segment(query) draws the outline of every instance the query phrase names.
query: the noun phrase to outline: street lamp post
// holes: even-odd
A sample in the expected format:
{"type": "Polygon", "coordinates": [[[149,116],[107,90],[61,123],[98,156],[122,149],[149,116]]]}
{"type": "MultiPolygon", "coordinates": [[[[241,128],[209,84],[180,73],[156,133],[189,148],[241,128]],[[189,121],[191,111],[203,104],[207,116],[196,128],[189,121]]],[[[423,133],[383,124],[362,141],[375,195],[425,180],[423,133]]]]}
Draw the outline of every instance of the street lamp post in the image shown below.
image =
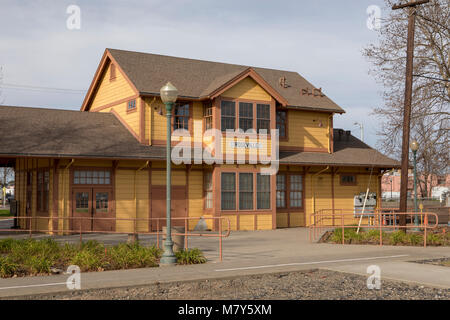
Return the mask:
{"type": "Polygon", "coordinates": [[[416,161],[416,154],[419,147],[419,143],[415,140],[412,142],[410,147],[413,153],[414,177],[414,201],[415,223],[415,227],[416,225],[415,231],[419,231],[418,225],[419,227],[418,209],[417,200],[418,202],[417,195],[417,180],[416,161]]]}
{"type": "Polygon", "coordinates": [[[169,81],[167,84],[160,89],[160,94],[162,102],[164,103],[166,108],[167,128],[166,161],[166,239],[164,243],[164,252],[159,263],[162,265],[175,265],[177,260],[173,250],[173,243],[171,235],[171,125],[172,109],[173,105],[177,99],[178,91],[169,81]]]}

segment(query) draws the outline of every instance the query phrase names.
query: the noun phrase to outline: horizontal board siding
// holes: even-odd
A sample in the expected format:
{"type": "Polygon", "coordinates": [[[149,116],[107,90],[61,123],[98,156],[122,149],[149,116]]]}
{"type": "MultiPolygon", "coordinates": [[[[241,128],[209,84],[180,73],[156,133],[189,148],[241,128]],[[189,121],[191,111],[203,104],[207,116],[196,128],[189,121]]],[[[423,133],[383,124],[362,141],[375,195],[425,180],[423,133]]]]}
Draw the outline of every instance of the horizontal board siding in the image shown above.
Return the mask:
{"type": "Polygon", "coordinates": [[[256,216],[257,220],[257,230],[271,230],[272,228],[272,215],[263,214],[265,215],[263,215],[259,214],[256,216]]]}
{"type": "MultiPolygon", "coordinates": [[[[182,171],[172,171],[171,177],[171,181],[172,185],[177,186],[182,186],[186,185],[186,172],[182,171]]],[[[166,184],[166,173],[165,171],[161,171],[157,170],[159,171],[152,171],[152,185],[156,185],[165,186],[166,184]]]]}
{"type": "Polygon", "coordinates": [[[232,98],[249,99],[265,101],[271,102],[271,97],[269,93],[268,93],[251,78],[247,77],[241,81],[231,88],[226,91],[222,94],[223,97],[232,98]]]}
{"type": "Polygon", "coordinates": [[[135,93],[133,89],[118,68],[116,66],[116,79],[110,82],[110,74],[111,66],[109,63],[106,70],[102,75],[99,80],[99,85],[97,89],[92,96],[94,96],[90,108],[91,110],[120,100],[127,97],[133,96],[135,93]]]}
{"type": "Polygon", "coordinates": [[[240,215],[239,218],[240,226],[240,230],[255,230],[254,219],[254,215],[240,215]]]}
{"type": "Polygon", "coordinates": [[[329,134],[328,119],[329,115],[321,112],[309,112],[292,109],[288,111],[288,135],[289,141],[280,141],[280,147],[287,146],[294,147],[317,148],[328,148],[329,134]]]}

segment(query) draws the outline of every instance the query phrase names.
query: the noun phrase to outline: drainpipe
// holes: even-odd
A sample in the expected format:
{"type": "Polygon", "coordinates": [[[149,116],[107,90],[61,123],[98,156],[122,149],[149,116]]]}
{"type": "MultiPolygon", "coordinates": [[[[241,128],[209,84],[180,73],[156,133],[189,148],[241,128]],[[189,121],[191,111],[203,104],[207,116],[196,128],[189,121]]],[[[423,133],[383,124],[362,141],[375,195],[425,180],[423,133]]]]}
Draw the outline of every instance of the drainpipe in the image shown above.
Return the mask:
{"type": "Polygon", "coordinates": [[[332,153],[331,146],[332,133],[333,128],[331,128],[331,120],[333,116],[333,112],[328,118],[328,127],[329,131],[328,136],[329,134],[328,145],[328,153],[330,154],[332,153]]]}
{"type": "Polygon", "coordinates": [[[330,168],[329,167],[328,165],[326,168],[316,173],[311,175],[311,183],[313,196],[312,203],[312,214],[316,213],[315,212],[315,194],[314,181],[314,177],[315,177],[319,175],[325,171],[326,171],[330,168]]]}
{"type": "Polygon", "coordinates": [[[134,228],[134,232],[133,234],[129,234],[128,241],[129,242],[134,242],[138,240],[137,233],[136,234],[137,228],[137,221],[136,221],[138,214],[138,210],[137,191],[137,173],[147,167],[149,163],[149,161],[146,161],[146,163],[135,171],[134,178],[134,192],[135,212],[134,228]]]}
{"type": "MultiPolygon", "coordinates": [[[[75,161],[75,159],[71,159],[71,161],[64,167],[63,174],[63,196],[62,194],[63,200],[63,216],[65,215],[67,206],[66,204],[67,204],[68,199],[64,199],[65,195],[66,183],[66,177],[65,173],[71,166],[75,161]]],[[[60,229],[64,230],[64,227],[65,221],[63,218],[62,223],[62,228],[60,229]]],[[[59,222],[58,225],[59,227],[59,222]]],[[[70,177],[69,178],[70,180],[70,177]]],[[[70,184],[70,181],[69,182],[70,184]]],[[[70,198],[70,195],[69,196],[70,198]]]]}

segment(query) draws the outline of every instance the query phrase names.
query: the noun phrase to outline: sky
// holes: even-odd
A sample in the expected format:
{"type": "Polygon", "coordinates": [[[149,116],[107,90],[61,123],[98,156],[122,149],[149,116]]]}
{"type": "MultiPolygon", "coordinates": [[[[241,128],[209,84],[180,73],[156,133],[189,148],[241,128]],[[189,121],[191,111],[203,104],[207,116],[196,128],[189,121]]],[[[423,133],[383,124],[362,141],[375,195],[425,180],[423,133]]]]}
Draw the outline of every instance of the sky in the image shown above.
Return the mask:
{"type": "Polygon", "coordinates": [[[364,141],[374,147],[377,141],[376,131],[380,128],[380,120],[370,114],[374,108],[383,104],[381,96],[382,88],[368,73],[370,64],[362,55],[363,48],[377,41],[377,33],[367,27],[368,14],[366,9],[373,4],[383,9],[383,0],[318,0],[312,1],[298,0],[290,1],[240,0],[215,1],[211,0],[143,1],[130,0],[124,1],[103,0],[89,1],[0,0],[0,104],[77,110],[81,106],[85,93],[91,82],[105,48],[112,48],[261,67],[286,70],[298,72],[315,86],[322,88],[323,92],[347,112],[343,115],[335,115],[334,127],[349,130],[356,136],[360,138],[360,130],[355,121],[364,124],[364,141]],[[68,29],[67,22],[73,13],[66,10],[71,4],[80,7],[80,29],[68,29]],[[42,89],[42,87],[69,90],[42,89]]]}

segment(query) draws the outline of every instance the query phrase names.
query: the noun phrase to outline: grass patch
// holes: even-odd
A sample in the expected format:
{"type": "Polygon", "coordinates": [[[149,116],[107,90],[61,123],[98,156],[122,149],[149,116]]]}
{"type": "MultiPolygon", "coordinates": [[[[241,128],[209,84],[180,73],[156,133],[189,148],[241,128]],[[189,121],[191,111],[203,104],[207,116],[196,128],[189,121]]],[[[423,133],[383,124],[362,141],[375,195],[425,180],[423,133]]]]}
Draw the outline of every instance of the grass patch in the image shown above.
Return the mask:
{"type": "MultiPolygon", "coordinates": [[[[78,265],[82,272],[151,267],[157,267],[163,251],[155,246],[143,246],[137,242],[132,244],[123,243],[113,246],[106,246],[102,243],[95,241],[88,241],[80,244],[59,243],[51,239],[40,240],[28,239],[23,240],[5,239],[0,241],[0,277],[5,277],[36,275],[51,274],[52,268],[66,270],[69,265],[78,265]]],[[[206,259],[199,249],[181,250],[176,253],[179,264],[190,264],[205,263],[206,259]]]]}
{"type": "Polygon", "coordinates": [[[0,209],[0,217],[9,217],[11,216],[9,208],[8,210],[4,209],[0,209]]]}

